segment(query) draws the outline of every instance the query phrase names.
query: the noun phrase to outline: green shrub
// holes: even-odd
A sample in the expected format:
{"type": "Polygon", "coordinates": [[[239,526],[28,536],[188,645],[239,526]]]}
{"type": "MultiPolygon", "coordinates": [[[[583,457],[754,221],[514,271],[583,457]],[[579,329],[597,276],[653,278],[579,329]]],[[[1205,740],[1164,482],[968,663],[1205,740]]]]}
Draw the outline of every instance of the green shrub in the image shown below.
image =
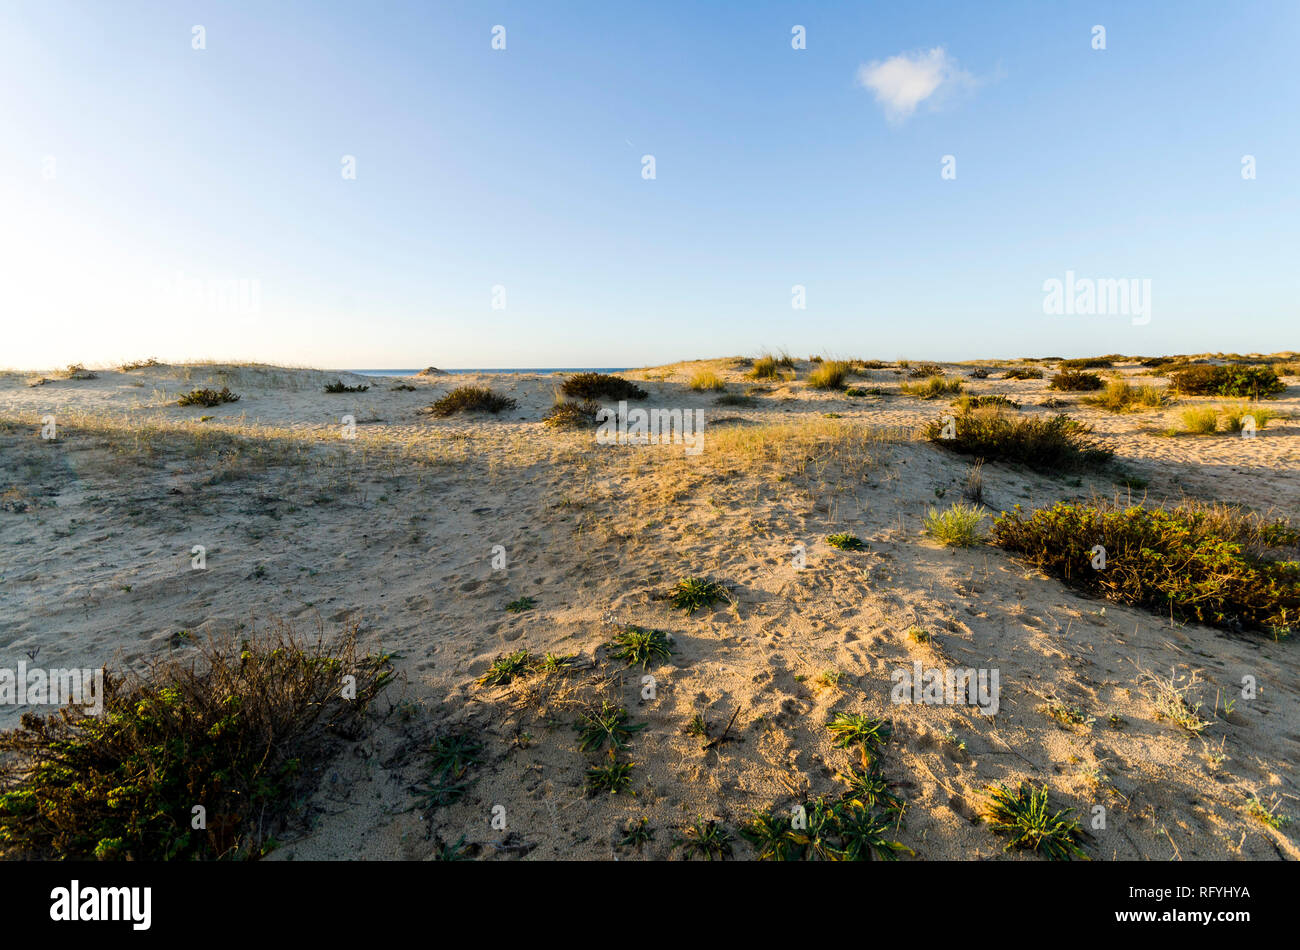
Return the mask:
{"type": "Polygon", "coordinates": [[[1004,379],[1024,380],[1043,379],[1043,373],[1041,369],[1030,367],[1015,367],[1007,370],[1004,375],[1004,379]]]}
{"type": "Polygon", "coordinates": [[[608,399],[613,400],[639,400],[647,397],[648,393],[636,384],[617,376],[590,372],[574,374],[563,381],[560,389],[565,396],[586,400],[608,399]]]}
{"type": "Polygon", "coordinates": [[[461,386],[452,390],[439,399],[426,410],[437,416],[446,417],[458,412],[484,411],[494,414],[515,408],[517,404],[515,399],[497,394],[487,387],[473,386],[461,386]]]}
{"type": "Polygon", "coordinates": [[[1048,385],[1048,390],[1065,391],[1094,391],[1103,388],[1103,381],[1098,374],[1068,370],[1055,375],[1048,385]]]}
{"type": "Polygon", "coordinates": [[[1232,365],[1220,366],[1196,365],[1171,373],[1170,388],[1179,393],[1187,395],[1205,395],[1255,399],[1270,398],[1281,393],[1286,387],[1271,366],[1254,366],[1232,365]]]}
{"type": "Polygon", "coordinates": [[[1273,530],[1260,520],[1225,509],[1206,509],[1188,504],[1172,508],[1089,506],[1061,502],[1026,516],[1017,508],[994,521],[992,541],[1021,555],[1034,566],[1073,585],[1118,602],[1144,607],[1166,616],[1229,627],[1235,625],[1289,630],[1300,614],[1300,561],[1273,560],[1265,555],[1265,541],[1294,538],[1294,533],[1287,522],[1273,530]],[[1104,547],[1105,569],[1093,569],[1094,546],[1104,547]]]}
{"type": "Polygon", "coordinates": [[[324,388],[324,392],[333,394],[342,393],[360,393],[368,391],[370,387],[366,385],[347,386],[340,381],[335,381],[334,383],[326,384],[324,388]]]}
{"type": "Polygon", "coordinates": [[[303,643],[287,632],[238,642],[209,642],[186,662],[176,658],[159,664],[145,677],[104,673],[102,713],[95,717],[72,705],[48,716],[26,713],[18,728],[0,733],[0,857],[71,860],[105,858],[141,861],[260,857],[322,773],[318,768],[335,745],[332,735],[359,736],[367,706],[393,675],[387,657],[357,657],[352,633],[333,646],[303,643]],[[202,803],[209,817],[207,830],[191,830],[192,808],[202,803]],[[356,699],[341,698],[343,676],[356,675],[356,699]]]}
{"type": "Polygon", "coordinates": [[[184,394],[178,399],[178,406],[193,406],[214,407],[221,404],[237,402],[241,397],[234,393],[227,387],[224,387],[219,391],[208,388],[202,389],[194,389],[190,393],[184,394]]]}
{"type": "Polygon", "coordinates": [[[1102,368],[1111,368],[1113,364],[1113,359],[1105,357],[1097,358],[1082,358],[1061,360],[1058,365],[1058,370],[1076,370],[1102,368]]]}
{"type": "Polygon", "coordinates": [[[1113,451],[1090,438],[1092,428],[1061,414],[1046,418],[1009,418],[996,409],[986,409],[956,416],[952,421],[953,438],[945,438],[944,420],[933,421],[925,428],[925,435],[935,444],[952,451],[993,461],[1015,462],[1043,472],[1073,471],[1100,467],[1112,457],[1113,451]]]}

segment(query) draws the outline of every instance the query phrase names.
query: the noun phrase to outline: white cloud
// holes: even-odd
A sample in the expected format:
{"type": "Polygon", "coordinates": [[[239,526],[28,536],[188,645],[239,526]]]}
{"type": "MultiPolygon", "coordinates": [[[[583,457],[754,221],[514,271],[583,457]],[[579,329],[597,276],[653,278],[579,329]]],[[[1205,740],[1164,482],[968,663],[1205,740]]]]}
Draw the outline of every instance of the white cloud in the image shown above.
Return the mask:
{"type": "Polygon", "coordinates": [[[876,61],[859,67],[857,79],[861,85],[870,90],[884,109],[888,119],[894,122],[901,121],[911,115],[921,103],[929,99],[932,105],[949,92],[973,84],[973,77],[961,69],[942,46],[925,51],[899,54],[882,61],[876,61]]]}

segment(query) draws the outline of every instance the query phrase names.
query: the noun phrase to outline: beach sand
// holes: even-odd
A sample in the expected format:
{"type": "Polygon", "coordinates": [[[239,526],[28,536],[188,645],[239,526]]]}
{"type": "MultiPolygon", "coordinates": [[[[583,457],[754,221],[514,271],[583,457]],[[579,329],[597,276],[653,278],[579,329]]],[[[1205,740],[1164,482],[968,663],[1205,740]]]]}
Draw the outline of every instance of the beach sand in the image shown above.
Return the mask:
{"type": "MultiPolygon", "coordinates": [[[[269,859],[426,859],[462,838],[484,859],[667,859],[683,826],[703,816],[735,827],[753,811],[838,795],[855,756],[834,746],[825,724],[834,712],[859,711],[894,721],[881,768],[908,804],[897,838],[926,860],[1002,858],[1003,841],[976,820],[990,783],[1042,782],[1090,828],[1092,856],[1105,859],[1300,858],[1295,826],[1267,827],[1246,811],[1252,794],[1297,812],[1300,694],[1295,644],[1186,624],[1077,593],[992,546],[944,549],[920,531],[927,511],[960,500],[971,462],[918,439],[916,431],[948,405],[898,395],[907,373],[887,366],[850,381],[884,394],[855,397],[805,388],[809,362],[796,360],[797,381],[752,382],[740,361],[721,359],[625,372],[651,393],[642,406],[705,410],[705,451],[689,457],[680,445],[597,445],[593,431],[556,431],[541,423],[563,375],[384,377],[266,366],[208,364],[96,370],[94,380],[15,372],[0,375],[0,665],[35,656],[42,667],[136,666],[176,650],[176,633],[223,635],[286,622],[308,635],[356,626],[366,649],[395,651],[399,677],[379,704],[374,731],[320,769],[308,830],[284,842],[269,859]],[[644,725],[628,745],[632,794],[588,796],[574,722],[581,704],[611,698],[644,725]],[[968,706],[891,704],[891,671],[921,665],[999,670],[1000,710],[991,718],[968,706]],[[479,736],[485,751],[460,802],[421,810],[411,789],[428,777],[430,739],[461,729],[479,736]],[[1197,737],[1158,717],[1142,672],[1200,676],[1191,693],[1211,724],[1197,737]],[[670,632],[674,654],[643,673],[606,657],[611,619],[670,632]],[[476,682],[497,656],[519,650],[578,656],[576,671],[490,688],[476,682]],[[479,383],[518,400],[516,410],[440,418],[419,412],[451,387],[479,383]],[[666,591],[682,576],[709,577],[726,585],[731,601],[687,615],[672,608],[666,591]],[[722,405],[685,385],[701,369],[717,371],[734,394],[760,386],[749,405],[722,405]],[[178,407],[176,397],[194,387],[227,385],[242,398],[219,408],[178,407]],[[644,815],[658,832],[640,851],[615,847],[622,823],[644,815]],[[1091,721],[1064,726],[1041,711],[1051,701],[1082,710],[1091,721]],[[865,551],[836,551],[825,538],[843,530],[864,539],[865,551]],[[1219,715],[1250,675],[1259,695],[1219,715]],[[372,387],[362,394],[324,394],[332,380],[372,387]],[[712,747],[686,729],[698,714],[715,740],[712,747]],[[53,415],[59,438],[39,438],[44,417],[53,415]],[[525,596],[537,606],[515,614],[504,606],[525,596]],[[192,570],[193,546],[203,546],[206,569],[192,570]],[[356,438],[342,438],[345,415],[355,418],[356,438]]],[[[990,516],[1018,504],[1029,510],[1069,499],[1223,500],[1294,517],[1300,509],[1300,385],[1267,404],[1292,416],[1272,421],[1254,437],[1160,435],[1187,405],[1233,402],[1195,398],[1168,410],[1110,415],[1063,393],[1065,411],[1092,424],[1143,489],[1122,488],[1111,474],[1053,477],[988,463],[982,475],[990,516]]],[[[970,393],[1002,393],[1043,414],[1047,380],[1003,380],[965,380],[970,393]]],[[[22,708],[3,706],[0,727],[14,726],[22,708]]],[[[977,364],[942,364],[962,379],[977,364]]],[[[753,851],[736,835],[736,858],[753,851]]]]}

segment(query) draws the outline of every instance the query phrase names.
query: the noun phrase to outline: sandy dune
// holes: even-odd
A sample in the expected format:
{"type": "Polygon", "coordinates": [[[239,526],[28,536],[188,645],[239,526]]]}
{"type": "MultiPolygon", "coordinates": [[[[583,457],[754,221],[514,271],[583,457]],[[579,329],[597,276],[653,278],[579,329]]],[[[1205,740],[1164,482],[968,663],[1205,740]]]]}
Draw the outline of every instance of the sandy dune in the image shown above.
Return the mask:
{"type": "MultiPolygon", "coordinates": [[[[834,711],[863,711],[895,721],[883,769],[909,804],[897,838],[927,859],[1000,858],[1003,842],[974,820],[988,784],[1032,778],[1087,820],[1100,805],[1107,815],[1089,850],[1098,858],[1300,858],[1294,825],[1274,830],[1246,813],[1251,794],[1297,812],[1300,682],[1294,644],[1188,625],[1078,595],[992,546],[946,550],[920,532],[926,510],[960,499],[970,464],[909,435],[948,405],[899,395],[900,370],[874,369],[853,384],[885,393],[856,398],[806,389],[803,360],[795,382],[764,383],[749,405],[722,405],[685,385],[692,372],[712,368],[739,394],[753,386],[735,360],[714,360],[625,373],[651,392],[645,405],[706,410],[705,451],[692,459],[678,446],[598,446],[591,432],[554,431],[540,423],[561,378],[543,375],[369,379],[316,370],[214,365],[161,366],[30,385],[39,374],[0,374],[0,664],[10,666],[34,651],[44,666],[129,665],[173,649],[178,631],[222,633],[286,618],[306,631],[358,623],[367,647],[397,651],[400,674],[375,734],[323,769],[308,831],[272,858],[425,858],[463,837],[482,857],[664,859],[682,825],[700,816],[722,818],[733,830],[751,811],[836,794],[851,754],[833,747],[825,723],[834,711]],[[574,723],[576,703],[612,697],[646,725],[630,743],[633,795],[586,797],[574,723]],[[892,705],[890,671],[922,665],[999,669],[1001,707],[992,719],[964,706],[892,705]],[[463,800],[426,813],[414,807],[432,735],[464,727],[482,736],[485,755],[463,800]],[[611,618],[671,632],[674,656],[650,667],[656,696],[643,700],[642,674],[605,657],[611,618]],[[1140,671],[1201,675],[1194,694],[1211,724],[1198,738],[1157,717],[1140,671]],[[492,689],[475,684],[496,656],[519,649],[578,656],[576,673],[492,689]],[[516,398],[516,411],[438,419],[418,411],[454,386],[475,382],[516,398]],[[727,585],[733,603],[683,616],[664,597],[681,576],[708,576],[727,585]],[[239,392],[239,402],[211,409],[176,407],[178,394],[208,384],[239,392]],[[645,814],[658,833],[640,852],[615,848],[621,823],[645,814]],[[1064,727],[1041,712],[1053,700],[1084,711],[1091,721],[1064,727]],[[726,741],[709,748],[685,730],[698,713],[716,738],[736,714],[726,741]],[[1259,682],[1259,698],[1219,713],[1248,674],[1259,682]],[[837,552],[824,539],[839,530],[862,537],[866,551],[837,552]],[[370,383],[365,394],[324,394],[324,383],[370,383]],[[54,415],[60,439],[38,437],[45,416],[54,415]],[[527,595],[537,606],[516,615],[504,605],[527,595]],[[192,546],[206,549],[206,570],[191,570],[192,546]],[[355,417],[357,438],[341,438],[343,416],[355,417]],[[494,805],[505,806],[506,830],[491,827],[494,805]],[[506,569],[492,568],[493,546],[505,547],[506,569]],[[802,544],[807,566],[797,571],[792,550],[802,544]]],[[[1250,438],[1158,435],[1184,408],[1114,415],[1066,401],[1116,449],[1118,466],[1149,483],[1142,492],[1119,487],[1112,476],[1048,477],[990,464],[982,475],[989,512],[1097,496],[1218,499],[1295,516],[1300,510],[1300,385],[1268,404],[1288,414],[1250,438]]],[[[1045,412],[1046,380],[1010,381],[993,374],[967,388],[1014,397],[1028,413],[1045,412]]],[[[13,726],[21,709],[3,706],[0,726],[13,726]]],[[[944,365],[963,379],[973,365],[944,365]]]]}

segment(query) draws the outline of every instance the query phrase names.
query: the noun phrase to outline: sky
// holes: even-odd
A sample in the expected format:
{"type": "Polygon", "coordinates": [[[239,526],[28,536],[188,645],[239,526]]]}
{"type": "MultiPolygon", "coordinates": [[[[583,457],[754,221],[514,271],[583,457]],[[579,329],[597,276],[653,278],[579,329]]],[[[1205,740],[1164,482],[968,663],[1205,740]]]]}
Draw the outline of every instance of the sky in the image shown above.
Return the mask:
{"type": "Polygon", "coordinates": [[[946,359],[1300,349],[1300,68],[1300,3],[1276,2],[739,3],[251,2],[0,0],[0,366],[27,369],[139,359],[233,359],[338,368],[634,366],[783,349],[797,356],[946,359]],[[1136,294],[1115,314],[1074,295],[1091,281],[1121,281],[1136,294]],[[1069,306],[1053,305],[1052,282],[1068,288],[1069,306]]]}

